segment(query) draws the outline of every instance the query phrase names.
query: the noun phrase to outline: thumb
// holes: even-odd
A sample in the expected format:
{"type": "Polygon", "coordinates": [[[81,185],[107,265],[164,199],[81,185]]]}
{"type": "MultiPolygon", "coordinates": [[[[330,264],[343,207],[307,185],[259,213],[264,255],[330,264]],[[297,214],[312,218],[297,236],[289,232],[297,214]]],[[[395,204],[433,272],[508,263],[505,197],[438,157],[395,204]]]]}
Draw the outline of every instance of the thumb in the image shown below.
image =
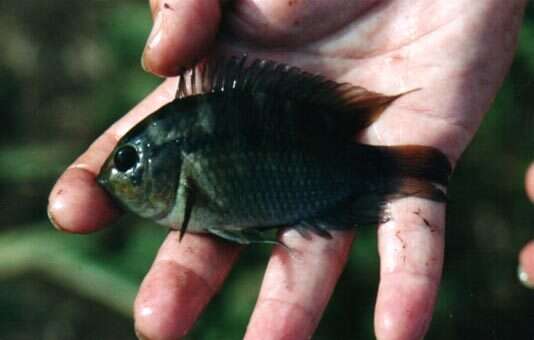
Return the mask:
{"type": "Polygon", "coordinates": [[[162,76],[173,76],[179,73],[181,68],[194,63],[208,51],[214,40],[217,32],[221,16],[220,0],[150,0],[154,21],[153,27],[146,44],[142,59],[143,68],[147,71],[162,76]]]}

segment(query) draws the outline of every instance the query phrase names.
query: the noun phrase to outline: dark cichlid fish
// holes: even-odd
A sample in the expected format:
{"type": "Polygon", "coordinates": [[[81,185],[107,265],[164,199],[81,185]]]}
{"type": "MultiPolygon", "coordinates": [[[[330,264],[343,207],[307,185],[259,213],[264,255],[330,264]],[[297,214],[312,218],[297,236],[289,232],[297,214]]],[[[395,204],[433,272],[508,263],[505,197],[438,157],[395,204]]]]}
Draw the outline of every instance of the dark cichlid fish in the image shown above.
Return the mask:
{"type": "Polygon", "coordinates": [[[258,231],[285,226],[297,227],[301,231],[310,230],[329,238],[328,230],[351,228],[358,225],[375,223],[384,218],[384,205],[389,200],[410,195],[441,202],[447,199],[440,186],[447,186],[451,168],[446,156],[434,148],[419,145],[375,146],[360,144],[354,141],[355,135],[374,121],[389,104],[401,95],[387,96],[345,83],[340,84],[286,65],[264,60],[256,60],[249,64],[244,57],[202,64],[180,76],[177,98],[142,121],[123,137],[102,168],[98,178],[99,183],[125,208],[159,223],[183,231],[211,233],[228,240],[245,243],[265,241],[258,231]]]}

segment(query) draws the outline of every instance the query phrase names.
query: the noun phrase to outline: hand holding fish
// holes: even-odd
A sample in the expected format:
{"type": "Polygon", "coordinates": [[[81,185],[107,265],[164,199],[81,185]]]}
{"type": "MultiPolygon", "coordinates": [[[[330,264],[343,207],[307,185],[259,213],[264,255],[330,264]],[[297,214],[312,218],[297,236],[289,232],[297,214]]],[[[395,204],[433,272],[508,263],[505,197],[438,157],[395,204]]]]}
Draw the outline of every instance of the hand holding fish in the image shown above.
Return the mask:
{"type": "MultiPolygon", "coordinates": [[[[510,63],[525,1],[506,2],[495,0],[472,2],[465,0],[435,2],[395,0],[389,1],[268,1],[254,0],[225,2],[224,15],[217,0],[153,0],[151,6],[155,23],[144,53],[144,68],[159,75],[174,76],[206,55],[238,55],[246,53],[252,58],[270,59],[292,65],[340,83],[347,82],[379,93],[396,94],[421,88],[393,101],[370,126],[358,135],[359,142],[372,145],[425,145],[441,150],[454,165],[470,141],[498,89],[510,63]]],[[[423,337],[429,325],[442,271],[445,204],[416,197],[408,197],[388,203],[390,218],[378,227],[379,254],[381,263],[379,287],[375,312],[375,331],[378,339],[417,339],[423,337]]],[[[354,236],[353,231],[330,231],[332,238],[327,239],[312,233],[307,240],[293,228],[280,234],[280,240],[295,253],[291,257],[283,247],[274,246],[256,306],[245,335],[246,339],[305,339],[313,334],[347,258],[354,236]]],[[[240,247],[203,235],[189,234],[179,243],[177,232],[172,232],[162,246],[140,289],[135,306],[136,330],[148,339],[175,339],[187,334],[205,306],[220,287],[239,254],[240,247]]],[[[64,173],[51,193],[49,211],[51,218],[60,229],[71,232],[86,233],[104,227],[119,214],[108,196],[95,181],[95,177],[119,140],[137,123],[175,97],[177,79],[170,78],[107,131],[64,173]]]]}

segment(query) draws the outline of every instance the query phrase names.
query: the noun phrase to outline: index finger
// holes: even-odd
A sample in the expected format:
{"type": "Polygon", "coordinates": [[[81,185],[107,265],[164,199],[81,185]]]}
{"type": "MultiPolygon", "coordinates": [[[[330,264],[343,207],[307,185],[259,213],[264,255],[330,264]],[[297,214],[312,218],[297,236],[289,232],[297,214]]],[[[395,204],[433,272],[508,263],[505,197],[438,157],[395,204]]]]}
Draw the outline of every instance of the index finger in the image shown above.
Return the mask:
{"type": "Polygon", "coordinates": [[[75,233],[87,233],[100,229],[120,214],[120,212],[103,189],[97,184],[95,178],[104,162],[113,149],[119,139],[135,124],[154,111],[174,98],[176,79],[168,79],[127,114],[108,129],[63,173],[54,186],[49,197],[48,214],[51,221],[57,229],[75,233]]]}

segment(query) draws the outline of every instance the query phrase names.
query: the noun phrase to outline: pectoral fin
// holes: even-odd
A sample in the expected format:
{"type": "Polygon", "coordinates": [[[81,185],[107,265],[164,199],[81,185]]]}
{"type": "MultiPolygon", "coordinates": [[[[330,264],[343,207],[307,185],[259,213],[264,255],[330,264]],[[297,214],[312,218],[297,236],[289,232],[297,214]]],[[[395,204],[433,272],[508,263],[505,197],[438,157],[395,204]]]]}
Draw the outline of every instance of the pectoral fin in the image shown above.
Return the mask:
{"type": "Polygon", "coordinates": [[[181,198],[184,203],[184,210],[182,224],[180,230],[179,242],[181,241],[185,235],[191,216],[191,215],[195,202],[196,194],[195,196],[194,184],[190,178],[186,178],[184,183],[182,184],[183,188],[181,191],[181,198]]]}

